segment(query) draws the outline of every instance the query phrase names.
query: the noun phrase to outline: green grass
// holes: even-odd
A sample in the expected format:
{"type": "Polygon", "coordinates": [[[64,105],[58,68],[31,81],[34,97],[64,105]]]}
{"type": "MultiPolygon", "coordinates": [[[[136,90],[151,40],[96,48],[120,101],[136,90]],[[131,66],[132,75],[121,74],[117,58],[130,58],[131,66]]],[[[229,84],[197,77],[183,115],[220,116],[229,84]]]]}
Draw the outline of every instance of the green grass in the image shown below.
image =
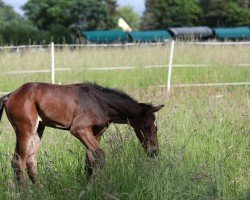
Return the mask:
{"type": "MultiPolygon", "coordinates": [[[[66,71],[60,71],[56,72],[56,83],[63,84],[77,83],[79,82],[90,81],[112,87],[137,89],[135,88],[146,88],[151,86],[155,86],[166,85],[168,69],[166,68],[158,68],[154,69],[150,68],[146,69],[138,68],[139,69],[125,70],[103,71],[91,71],[87,70],[64,72],[66,71]]],[[[207,83],[223,83],[245,82],[250,81],[250,72],[249,67],[232,67],[228,66],[226,67],[213,67],[191,68],[174,68],[172,76],[172,84],[207,83]]],[[[41,82],[50,82],[50,74],[34,74],[30,75],[24,74],[18,74],[10,76],[5,76],[0,79],[0,92],[11,91],[17,88],[21,85],[26,82],[32,82],[36,81],[41,82]]]]}
{"type": "MultiPolygon", "coordinates": [[[[5,115],[0,125],[0,199],[132,199],[153,199],[157,200],[176,199],[237,199],[241,200],[250,198],[250,172],[249,168],[250,158],[250,141],[249,86],[233,87],[183,88],[174,88],[170,98],[166,100],[164,89],[151,86],[166,84],[167,69],[140,69],[126,71],[118,70],[109,72],[105,71],[88,71],[79,69],[89,66],[94,67],[103,67],[135,65],[139,67],[154,64],[164,64],[168,62],[163,58],[166,48],[162,47],[158,49],[152,48],[128,50],[103,49],[87,51],[80,51],[76,54],[68,50],[63,50],[56,55],[63,59],[61,63],[62,67],[67,67],[71,61],[76,70],[69,72],[57,72],[56,83],[73,83],[87,80],[97,82],[109,86],[121,88],[140,101],[166,105],[157,115],[159,128],[160,156],[155,159],[148,158],[144,153],[133,131],[126,125],[112,125],[104,134],[101,145],[106,154],[106,163],[104,171],[94,183],[92,187],[87,187],[84,166],[85,151],[81,143],[67,132],[46,128],[38,158],[39,186],[34,187],[28,179],[26,189],[21,191],[15,186],[11,164],[11,158],[14,150],[15,140],[15,134],[5,115]]],[[[186,47],[179,47],[176,51],[176,63],[198,63],[203,60],[205,64],[215,63],[219,67],[205,68],[175,68],[173,72],[173,83],[200,83],[249,81],[250,71],[247,67],[233,67],[232,55],[239,55],[233,63],[250,63],[249,59],[246,55],[247,47],[242,48],[234,47],[220,49],[207,47],[203,50],[192,47],[188,52],[186,47]],[[201,52],[201,56],[195,56],[197,52],[201,52]]],[[[0,91],[11,91],[24,82],[33,81],[50,81],[50,74],[37,75],[17,75],[13,76],[0,75],[0,91]]],[[[19,62],[21,67],[25,67],[25,60],[30,56],[30,63],[34,63],[34,68],[39,69],[40,64],[45,61],[35,53],[33,57],[27,54],[18,57],[19,61],[12,59],[16,66],[19,62]]],[[[9,71],[3,65],[11,67],[10,58],[17,55],[6,53],[0,60],[1,71],[9,71]]],[[[48,52],[44,52],[44,58],[49,58],[48,52]]]]}
{"type": "MultiPolygon", "coordinates": [[[[0,193],[3,199],[79,199],[177,199],[249,199],[250,180],[249,159],[249,133],[250,129],[249,102],[249,89],[235,88],[225,89],[181,90],[176,90],[167,102],[164,98],[164,91],[151,91],[154,96],[148,91],[141,91],[141,100],[148,101],[149,99],[156,103],[164,102],[166,106],[157,116],[159,123],[160,156],[156,159],[147,158],[140,146],[133,132],[128,126],[112,125],[105,134],[101,144],[107,156],[105,169],[91,188],[87,189],[83,167],[84,159],[84,149],[78,140],[66,132],[47,128],[43,140],[39,155],[39,171],[40,187],[34,187],[28,179],[27,190],[20,192],[14,187],[12,171],[10,161],[14,146],[14,134],[5,116],[1,125],[0,146],[0,181],[0,193]]],[[[138,92],[133,95],[137,96],[138,92]]]]}

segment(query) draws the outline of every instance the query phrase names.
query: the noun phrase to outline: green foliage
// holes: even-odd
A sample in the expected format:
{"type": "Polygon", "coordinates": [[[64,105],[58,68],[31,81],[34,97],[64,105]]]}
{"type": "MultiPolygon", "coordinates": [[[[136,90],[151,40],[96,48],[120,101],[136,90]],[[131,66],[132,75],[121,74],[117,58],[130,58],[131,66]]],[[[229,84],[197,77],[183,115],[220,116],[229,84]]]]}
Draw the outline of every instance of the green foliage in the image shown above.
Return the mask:
{"type": "Polygon", "coordinates": [[[4,42],[8,44],[28,44],[32,41],[36,39],[35,37],[37,30],[29,23],[23,20],[14,20],[9,23],[10,24],[5,25],[3,30],[2,31],[2,35],[4,39],[4,42]]]}
{"type": "Polygon", "coordinates": [[[191,26],[204,25],[212,27],[217,27],[222,26],[226,27],[243,26],[249,26],[250,22],[250,14],[249,3],[237,0],[202,0],[198,1],[194,0],[146,0],[146,10],[143,16],[142,25],[142,29],[165,29],[172,26],[191,26]]]}
{"type": "Polygon", "coordinates": [[[146,0],[146,10],[144,13],[142,22],[142,29],[150,30],[159,29],[165,29],[169,27],[178,26],[190,26],[197,25],[198,23],[198,19],[201,13],[201,10],[196,0],[146,0]]]}
{"type": "Polygon", "coordinates": [[[230,2],[227,7],[226,17],[227,21],[224,26],[246,26],[250,25],[250,9],[248,8],[244,8],[240,7],[240,5],[236,2],[230,2]]]}
{"type": "Polygon", "coordinates": [[[73,0],[69,1],[65,0],[29,0],[23,7],[25,14],[39,29],[44,30],[49,30],[53,26],[58,25],[66,28],[75,27],[75,26],[83,30],[106,29],[110,29],[114,27],[111,14],[115,13],[115,1],[93,0],[73,0]]]}
{"type": "Polygon", "coordinates": [[[17,15],[12,8],[12,7],[5,5],[2,0],[0,0],[0,43],[3,43],[4,41],[3,31],[5,30],[5,26],[8,25],[14,21],[19,19],[20,16],[17,15]]]}
{"type": "Polygon", "coordinates": [[[201,0],[200,5],[203,11],[203,14],[202,19],[200,23],[208,26],[215,27],[221,27],[219,26],[225,27],[244,26],[248,26],[250,23],[250,10],[248,6],[248,4],[241,3],[240,1],[234,0],[201,0]]]}
{"type": "Polygon", "coordinates": [[[50,38],[44,38],[47,40],[53,40],[59,43],[72,43],[74,39],[71,34],[76,30],[93,30],[102,29],[100,30],[110,29],[114,28],[116,24],[113,16],[115,15],[117,5],[115,0],[70,0],[72,1],[64,0],[29,0],[23,7],[25,14],[33,23],[40,31],[44,31],[50,33],[50,38]]]}
{"type": "Polygon", "coordinates": [[[118,6],[116,0],[105,0],[106,3],[108,7],[109,13],[110,17],[111,15],[110,24],[111,28],[114,29],[117,27],[117,17],[116,19],[117,12],[117,8],[118,6]]]}
{"type": "Polygon", "coordinates": [[[50,39],[48,32],[42,31],[38,31],[38,29],[29,21],[22,17],[14,11],[12,7],[4,4],[1,0],[0,1],[0,44],[30,44],[36,42],[36,41],[40,43],[44,40],[49,41],[50,39]]]}
{"type": "Polygon", "coordinates": [[[11,20],[20,18],[20,16],[16,13],[15,12],[12,7],[4,4],[2,0],[0,0],[0,26],[1,24],[0,28],[5,24],[10,22],[11,20]]]}

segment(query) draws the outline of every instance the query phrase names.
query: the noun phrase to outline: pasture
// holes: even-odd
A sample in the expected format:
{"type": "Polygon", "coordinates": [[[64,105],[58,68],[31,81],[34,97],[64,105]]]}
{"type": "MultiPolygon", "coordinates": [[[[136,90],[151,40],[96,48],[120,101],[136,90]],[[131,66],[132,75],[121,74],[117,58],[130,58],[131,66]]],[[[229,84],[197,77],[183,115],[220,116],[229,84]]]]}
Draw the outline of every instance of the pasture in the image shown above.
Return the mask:
{"type": "MultiPolygon", "coordinates": [[[[158,86],[166,84],[167,68],[143,68],[150,65],[168,65],[169,45],[165,46],[152,46],[113,48],[60,48],[55,51],[56,68],[71,68],[67,71],[56,71],[56,82],[61,84],[91,81],[99,83],[103,85],[122,89],[141,102],[151,102],[157,104],[165,104],[165,106],[157,115],[159,129],[158,134],[160,146],[160,155],[155,159],[148,158],[141,148],[133,131],[129,126],[111,125],[104,134],[101,145],[106,154],[106,163],[104,172],[91,187],[87,187],[84,171],[85,150],[79,141],[65,131],[46,128],[39,153],[38,161],[39,179],[40,184],[35,188],[27,178],[27,189],[22,191],[15,187],[11,165],[11,159],[14,151],[15,137],[14,131],[4,115],[0,127],[0,199],[151,199],[250,199],[250,172],[249,168],[250,158],[250,121],[249,86],[240,86],[192,88],[173,88],[170,98],[166,100],[166,89],[158,86]],[[132,70],[121,70],[103,71],[87,70],[86,68],[116,67],[118,66],[137,66],[132,70]]],[[[173,84],[187,83],[246,82],[250,82],[250,68],[241,64],[250,63],[250,45],[214,46],[204,46],[186,45],[181,43],[176,45],[174,56],[174,64],[208,64],[214,67],[173,68],[173,84]]],[[[34,51],[29,49],[18,52],[7,50],[0,51],[0,92],[12,91],[24,82],[37,81],[50,82],[50,73],[32,74],[9,74],[5,72],[36,69],[49,69],[50,63],[50,50],[34,51]]]]}

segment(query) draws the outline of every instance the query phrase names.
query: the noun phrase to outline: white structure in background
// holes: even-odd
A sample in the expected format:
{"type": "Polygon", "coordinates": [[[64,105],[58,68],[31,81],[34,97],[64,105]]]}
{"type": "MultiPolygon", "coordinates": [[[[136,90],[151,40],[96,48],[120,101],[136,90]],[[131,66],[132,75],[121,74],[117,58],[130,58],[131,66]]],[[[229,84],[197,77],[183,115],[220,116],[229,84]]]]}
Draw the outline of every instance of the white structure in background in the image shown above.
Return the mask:
{"type": "Polygon", "coordinates": [[[118,25],[121,29],[122,28],[123,31],[130,32],[132,31],[132,29],[128,24],[123,18],[119,18],[118,21],[118,25]]]}

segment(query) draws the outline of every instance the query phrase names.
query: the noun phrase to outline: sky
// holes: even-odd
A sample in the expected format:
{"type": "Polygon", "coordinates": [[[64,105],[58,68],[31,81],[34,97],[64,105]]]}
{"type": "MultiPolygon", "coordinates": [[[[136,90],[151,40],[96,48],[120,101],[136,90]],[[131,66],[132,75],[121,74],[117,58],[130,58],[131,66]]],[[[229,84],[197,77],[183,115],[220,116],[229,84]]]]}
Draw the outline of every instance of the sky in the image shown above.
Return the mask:
{"type": "MultiPolygon", "coordinates": [[[[134,9],[134,10],[140,14],[142,14],[145,8],[144,4],[145,0],[117,0],[118,5],[120,6],[124,6],[131,5],[134,9]]],[[[27,0],[3,0],[6,4],[11,5],[15,10],[16,11],[21,14],[23,14],[22,9],[21,11],[21,6],[27,2],[27,0]]]]}

